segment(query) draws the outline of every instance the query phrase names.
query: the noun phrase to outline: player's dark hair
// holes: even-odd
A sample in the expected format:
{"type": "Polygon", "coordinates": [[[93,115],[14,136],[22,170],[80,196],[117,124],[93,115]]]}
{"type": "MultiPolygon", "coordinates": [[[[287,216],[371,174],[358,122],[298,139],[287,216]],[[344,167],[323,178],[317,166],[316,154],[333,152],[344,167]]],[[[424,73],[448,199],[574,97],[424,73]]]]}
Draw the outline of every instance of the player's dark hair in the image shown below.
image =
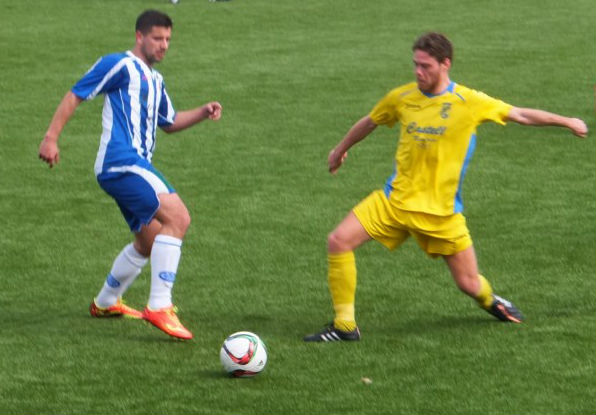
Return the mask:
{"type": "Polygon", "coordinates": [[[172,28],[173,24],[171,18],[166,14],[156,10],[146,10],[138,16],[136,21],[135,30],[139,31],[145,35],[146,34],[151,31],[152,27],[157,26],[161,27],[172,28]]]}
{"type": "Polygon", "coordinates": [[[419,37],[412,46],[412,51],[420,50],[425,52],[436,59],[440,63],[444,62],[447,58],[451,61],[453,61],[453,46],[446,36],[440,33],[434,32],[429,32],[419,37]]]}

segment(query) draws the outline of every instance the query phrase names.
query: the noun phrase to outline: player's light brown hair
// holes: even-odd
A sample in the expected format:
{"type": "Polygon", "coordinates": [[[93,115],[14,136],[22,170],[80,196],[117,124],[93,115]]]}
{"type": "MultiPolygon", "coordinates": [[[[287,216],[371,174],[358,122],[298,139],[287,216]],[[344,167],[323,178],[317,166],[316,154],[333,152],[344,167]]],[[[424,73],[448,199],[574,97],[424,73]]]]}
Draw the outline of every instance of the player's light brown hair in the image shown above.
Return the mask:
{"type": "Polygon", "coordinates": [[[447,37],[441,33],[433,32],[428,32],[419,37],[414,43],[412,47],[412,51],[420,50],[427,53],[441,63],[448,59],[453,62],[453,46],[447,37]]]}

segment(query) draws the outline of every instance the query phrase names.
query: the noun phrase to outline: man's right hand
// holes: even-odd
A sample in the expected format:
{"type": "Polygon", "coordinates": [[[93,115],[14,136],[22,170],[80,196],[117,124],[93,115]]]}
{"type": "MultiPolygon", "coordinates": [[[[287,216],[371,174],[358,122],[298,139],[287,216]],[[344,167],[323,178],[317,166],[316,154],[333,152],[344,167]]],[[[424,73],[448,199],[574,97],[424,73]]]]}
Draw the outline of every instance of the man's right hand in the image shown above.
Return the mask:
{"type": "Polygon", "coordinates": [[[51,168],[59,162],[59,149],[57,143],[57,139],[51,137],[46,135],[42,141],[40,145],[39,152],[39,158],[43,161],[49,164],[50,169],[51,168]]]}
{"type": "Polygon", "coordinates": [[[345,152],[342,154],[335,149],[334,149],[329,153],[328,160],[329,171],[331,174],[335,174],[336,172],[343,163],[349,153],[345,152]]]}

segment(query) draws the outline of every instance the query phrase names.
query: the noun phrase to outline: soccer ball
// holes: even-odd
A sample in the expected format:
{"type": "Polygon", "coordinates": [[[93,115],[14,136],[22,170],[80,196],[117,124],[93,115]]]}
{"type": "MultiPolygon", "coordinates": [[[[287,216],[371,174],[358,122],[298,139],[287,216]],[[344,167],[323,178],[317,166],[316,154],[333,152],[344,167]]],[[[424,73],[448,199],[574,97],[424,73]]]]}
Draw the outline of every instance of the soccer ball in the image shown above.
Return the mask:
{"type": "Polygon", "coordinates": [[[258,335],[251,332],[241,331],[230,335],[224,341],[220,350],[220,359],[225,371],[236,377],[252,377],[264,370],[267,362],[267,352],[266,347],[258,335]]]}

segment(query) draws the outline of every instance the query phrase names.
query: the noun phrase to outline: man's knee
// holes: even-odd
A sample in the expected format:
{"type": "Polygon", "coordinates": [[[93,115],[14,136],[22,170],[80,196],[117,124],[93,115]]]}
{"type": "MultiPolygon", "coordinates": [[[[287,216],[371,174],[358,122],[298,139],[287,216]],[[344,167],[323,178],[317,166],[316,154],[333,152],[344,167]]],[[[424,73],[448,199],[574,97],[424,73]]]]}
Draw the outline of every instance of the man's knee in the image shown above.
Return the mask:
{"type": "Polygon", "coordinates": [[[186,232],[189,227],[191,223],[191,218],[189,213],[185,206],[182,212],[180,212],[180,215],[178,219],[178,226],[181,228],[179,229],[183,230],[185,234],[186,232]]]}
{"type": "Polygon", "coordinates": [[[346,252],[354,249],[355,248],[350,242],[344,235],[342,235],[341,231],[337,229],[333,230],[328,236],[327,240],[328,244],[328,251],[332,253],[346,252]]]}
{"type": "Polygon", "coordinates": [[[179,237],[183,237],[191,223],[191,218],[187,208],[180,198],[174,194],[164,195],[160,197],[161,204],[155,218],[162,224],[162,228],[169,232],[173,232],[179,237]]]}
{"type": "Polygon", "coordinates": [[[338,253],[352,251],[371,238],[352,211],[328,236],[328,252],[333,253],[338,253]]]}
{"type": "Polygon", "coordinates": [[[187,208],[182,203],[177,209],[173,211],[169,217],[170,218],[169,225],[177,230],[182,234],[185,234],[191,223],[191,218],[187,208]]]}

